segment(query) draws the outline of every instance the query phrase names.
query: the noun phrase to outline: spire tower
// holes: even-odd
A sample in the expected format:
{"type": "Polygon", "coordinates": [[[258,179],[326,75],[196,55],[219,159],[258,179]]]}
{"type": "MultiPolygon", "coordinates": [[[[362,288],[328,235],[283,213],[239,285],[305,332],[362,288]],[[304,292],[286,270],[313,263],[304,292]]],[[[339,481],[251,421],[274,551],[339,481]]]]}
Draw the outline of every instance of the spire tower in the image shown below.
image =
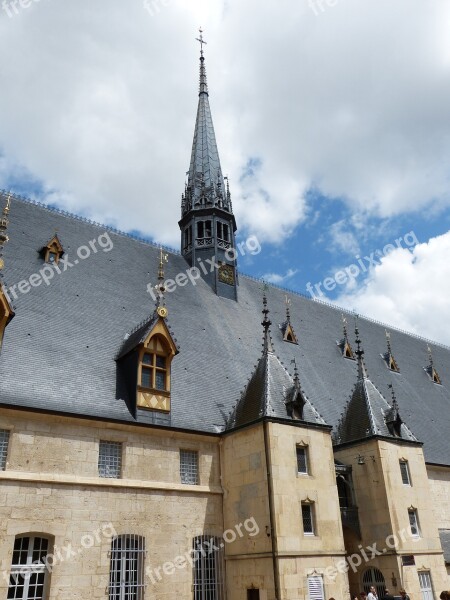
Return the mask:
{"type": "Polygon", "coordinates": [[[180,228],[181,232],[181,251],[190,266],[199,268],[200,274],[216,294],[231,299],[237,300],[237,281],[235,240],[236,224],[232,209],[228,177],[226,182],[222,172],[210,107],[204,52],[205,42],[202,29],[197,40],[200,44],[200,67],[198,107],[190,163],[185,190],[182,196],[180,228]]]}

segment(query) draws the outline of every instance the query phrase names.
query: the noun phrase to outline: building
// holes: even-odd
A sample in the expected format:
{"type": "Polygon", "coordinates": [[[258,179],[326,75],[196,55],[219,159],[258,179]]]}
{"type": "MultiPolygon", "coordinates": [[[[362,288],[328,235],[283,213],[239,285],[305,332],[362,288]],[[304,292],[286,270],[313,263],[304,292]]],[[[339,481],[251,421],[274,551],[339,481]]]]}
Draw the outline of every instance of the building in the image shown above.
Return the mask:
{"type": "Polygon", "coordinates": [[[196,600],[322,600],[331,596],[343,600],[375,584],[381,597],[386,585],[395,596],[405,586],[412,600],[431,600],[450,585],[450,349],[396,330],[387,337],[383,325],[361,318],[353,328],[335,307],[277,289],[238,273],[234,218],[229,186],[222,173],[209,104],[204,54],[201,50],[199,103],[188,180],[182,199],[181,254],[170,251],[72,215],[2,193],[3,216],[0,225],[2,288],[0,296],[0,598],[127,600],[189,598],[196,600]]]}

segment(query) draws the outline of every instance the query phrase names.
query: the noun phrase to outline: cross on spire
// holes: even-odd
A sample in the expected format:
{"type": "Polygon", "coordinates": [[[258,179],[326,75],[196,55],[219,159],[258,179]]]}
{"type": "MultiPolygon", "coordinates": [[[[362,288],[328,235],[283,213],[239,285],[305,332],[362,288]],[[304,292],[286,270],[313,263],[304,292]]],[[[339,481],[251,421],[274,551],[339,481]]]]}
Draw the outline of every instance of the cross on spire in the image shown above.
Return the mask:
{"type": "Polygon", "coordinates": [[[196,40],[200,43],[201,49],[201,54],[203,57],[203,45],[208,43],[203,39],[203,31],[201,27],[199,29],[199,38],[196,38],[196,40]]]}

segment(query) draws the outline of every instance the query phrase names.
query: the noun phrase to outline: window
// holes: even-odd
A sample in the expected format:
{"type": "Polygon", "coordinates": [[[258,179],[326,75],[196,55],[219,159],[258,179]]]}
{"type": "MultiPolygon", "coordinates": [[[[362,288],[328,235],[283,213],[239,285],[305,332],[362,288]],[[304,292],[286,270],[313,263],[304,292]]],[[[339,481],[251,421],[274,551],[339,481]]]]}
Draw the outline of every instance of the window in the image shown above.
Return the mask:
{"type": "Polygon", "coordinates": [[[63,248],[56,234],[41,251],[41,255],[43,255],[45,262],[57,264],[64,253],[63,248]]]}
{"type": "Polygon", "coordinates": [[[304,535],[315,535],[314,526],[314,505],[311,503],[302,503],[301,507],[302,511],[303,529],[304,535]]]}
{"type": "Polygon", "coordinates": [[[8,449],[10,433],[8,430],[0,430],[0,470],[4,471],[6,467],[6,463],[7,459],[8,449]]]}
{"type": "Polygon", "coordinates": [[[184,231],[184,248],[188,248],[191,246],[192,242],[192,226],[188,226],[184,231]]]}
{"type": "Polygon", "coordinates": [[[300,474],[308,474],[308,458],[307,447],[297,446],[296,450],[297,458],[297,472],[300,474]]]}
{"type": "Polygon", "coordinates": [[[194,559],[194,600],[223,600],[224,596],[224,591],[223,542],[221,538],[205,535],[196,537],[193,541],[194,559]]]}
{"type": "Polygon", "coordinates": [[[164,341],[158,336],[154,336],[150,341],[148,345],[147,351],[143,354],[141,362],[141,376],[140,385],[144,388],[160,391],[168,391],[168,359],[164,341]]]}
{"type": "Polygon", "coordinates": [[[411,486],[411,480],[409,470],[408,461],[404,460],[399,460],[401,475],[403,484],[411,486]]]}
{"type": "Polygon", "coordinates": [[[41,537],[25,536],[16,538],[14,546],[7,599],[45,600],[48,596],[47,592],[48,582],[48,572],[45,560],[49,550],[49,539],[41,537]]]}
{"type": "Polygon", "coordinates": [[[307,582],[308,586],[308,594],[309,600],[324,600],[324,590],[323,579],[321,575],[317,575],[313,576],[308,576],[307,582]]]}
{"type": "Polygon", "coordinates": [[[99,448],[99,455],[98,468],[100,477],[109,478],[121,478],[122,456],[122,445],[120,442],[100,441],[99,448]]]}
{"type": "Polygon", "coordinates": [[[409,508],[408,511],[410,527],[411,535],[414,537],[420,537],[420,531],[418,521],[417,510],[413,508],[409,508]]]}
{"type": "Polygon", "coordinates": [[[181,483],[185,484],[198,485],[198,454],[196,451],[180,450],[180,473],[181,483]]]}
{"type": "Polygon", "coordinates": [[[204,238],[204,223],[205,222],[201,221],[197,223],[197,237],[200,238],[204,238]]]}
{"type": "Polygon", "coordinates": [[[418,573],[420,585],[422,596],[422,600],[434,600],[434,596],[433,591],[431,576],[429,571],[419,571],[418,573]]]}
{"type": "Polygon", "coordinates": [[[109,600],[143,600],[145,587],[144,578],[145,548],[145,539],[140,536],[132,534],[116,536],[112,541],[111,550],[109,594],[109,600]]]}

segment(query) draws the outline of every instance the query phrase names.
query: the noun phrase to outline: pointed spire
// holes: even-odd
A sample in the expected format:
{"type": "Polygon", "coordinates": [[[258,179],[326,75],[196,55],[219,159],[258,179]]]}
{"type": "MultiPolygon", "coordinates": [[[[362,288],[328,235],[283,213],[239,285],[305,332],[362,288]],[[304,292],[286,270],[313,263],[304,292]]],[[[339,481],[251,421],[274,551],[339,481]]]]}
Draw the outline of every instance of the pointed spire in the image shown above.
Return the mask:
{"type": "Polygon", "coordinates": [[[182,217],[193,209],[201,209],[208,206],[221,208],[227,212],[232,213],[229,195],[229,187],[225,188],[224,178],[222,172],[209,102],[209,96],[203,47],[206,42],[203,38],[203,30],[200,28],[200,35],[197,39],[201,44],[200,63],[199,98],[196,122],[187,184],[182,203],[182,217]],[[224,189],[228,189],[225,198],[223,193],[224,189]]]}
{"type": "Polygon", "coordinates": [[[206,75],[205,60],[203,50],[203,45],[208,43],[203,39],[203,31],[201,27],[198,32],[200,33],[199,38],[195,38],[200,42],[201,49],[200,58],[200,76],[199,91],[199,95],[204,94],[208,95],[207,79],[206,75]]]}
{"type": "Polygon", "coordinates": [[[348,359],[355,360],[355,357],[350,343],[348,337],[347,324],[347,320],[343,314],[341,315],[343,327],[343,338],[338,342],[336,342],[341,351],[343,357],[348,359]]]}
{"type": "Polygon", "coordinates": [[[7,234],[7,230],[9,225],[9,221],[8,216],[10,211],[11,197],[11,193],[9,193],[7,198],[5,207],[3,208],[2,215],[0,218],[0,270],[2,270],[4,266],[3,253],[3,248],[9,240],[9,238],[7,234]]]}
{"type": "Polygon", "coordinates": [[[298,340],[291,323],[290,314],[290,300],[286,294],[285,298],[286,316],[286,320],[279,326],[283,334],[283,340],[291,343],[298,344],[298,340]]]}
{"type": "Polygon", "coordinates": [[[395,372],[399,372],[400,370],[394,357],[392,351],[390,339],[391,336],[389,331],[385,330],[386,339],[387,343],[387,352],[383,355],[382,356],[384,359],[389,369],[395,372]]]}
{"type": "Polygon", "coordinates": [[[267,307],[267,300],[266,291],[268,285],[264,284],[263,297],[263,308],[262,312],[264,316],[261,323],[263,327],[263,354],[272,353],[273,351],[272,343],[271,338],[270,327],[272,323],[268,317],[269,311],[267,307]]]}

